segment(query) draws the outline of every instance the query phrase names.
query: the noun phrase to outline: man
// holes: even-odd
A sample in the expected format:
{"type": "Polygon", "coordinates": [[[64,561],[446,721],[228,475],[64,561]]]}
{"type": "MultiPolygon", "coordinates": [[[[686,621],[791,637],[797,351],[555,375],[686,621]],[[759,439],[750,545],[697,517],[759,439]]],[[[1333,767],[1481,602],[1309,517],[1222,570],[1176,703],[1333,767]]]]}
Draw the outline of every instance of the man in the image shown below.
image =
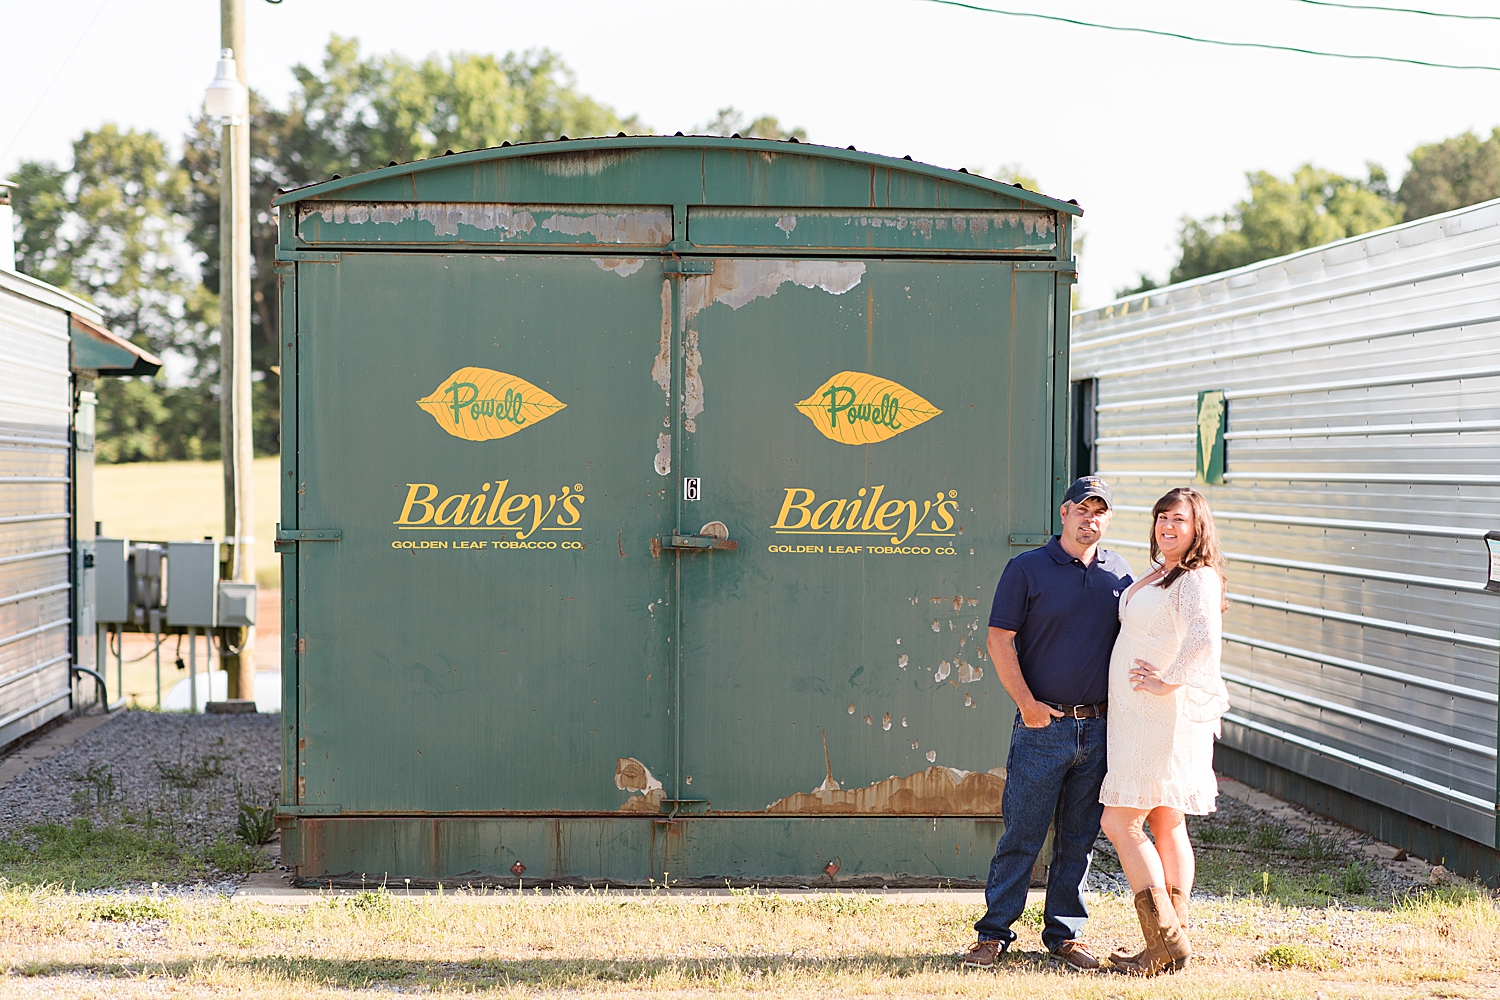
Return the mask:
{"type": "Polygon", "coordinates": [[[1017,936],[1009,927],[1023,913],[1031,873],[1051,823],[1056,826],[1047,886],[1042,939],[1051,956],[1075,969],[1098,969],[1099,962],[1076,937],[1088,917],[1081,894],[1101,820],[1100,787],[1106,771],[1106,719],[1109,661],[1118,630],[1118,597],[1133,582],[1127,562],[1118,554],[1098,547],[1112,514],[1112,490],[1101,478],[1088,476],[1073,482],[1060,509],[1062,530],[1042,547],[1011,558],[998,584],[989,624],[988,649],[999,678],[1019,708],[1011,739],[1002,804],[1004,827],[986,884],[987,913],[975,926],[979,939],[962,957],[965,966],[989,967],[1017,936]]]}

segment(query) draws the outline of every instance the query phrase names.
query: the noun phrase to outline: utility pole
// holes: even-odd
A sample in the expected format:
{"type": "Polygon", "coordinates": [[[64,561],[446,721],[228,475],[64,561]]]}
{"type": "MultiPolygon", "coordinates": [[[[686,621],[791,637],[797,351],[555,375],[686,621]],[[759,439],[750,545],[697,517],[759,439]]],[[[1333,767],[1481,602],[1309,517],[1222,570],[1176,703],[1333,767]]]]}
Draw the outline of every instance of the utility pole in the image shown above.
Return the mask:
{"type": "MultiPolygon", "coordinates": [[[[250,336],[251,328],[250,143],[247,101],[243,115],[224,120],[221,136],[220,212],[221,447],[225,490],[225,534],[229,549],[229,579],[249,582],[255,579],[254,538],[252,380],[250,336]]],[[[227,673],[229,699],[254,698],[254,628],[226,629],[227,646],[238,646],[238,654],[225,653],[222,664],[227,673]]],[[[221,48],[232,50],[238,81],[247,85],[244,0],[221,0],[221,48]]]]}

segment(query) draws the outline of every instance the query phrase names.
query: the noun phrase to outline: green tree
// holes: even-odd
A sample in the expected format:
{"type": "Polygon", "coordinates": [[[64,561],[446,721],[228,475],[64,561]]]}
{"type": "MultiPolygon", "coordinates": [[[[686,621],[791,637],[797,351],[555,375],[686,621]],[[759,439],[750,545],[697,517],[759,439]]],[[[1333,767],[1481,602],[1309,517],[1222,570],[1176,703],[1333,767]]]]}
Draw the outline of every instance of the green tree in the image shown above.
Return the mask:
{"type": "Polygon", "coordinates": [[[73,163],[67,168],[45,161],[23,161],[15,172],[19,269],[95,303],[111,329],[190,372],[188,386],[170,386],[164,378],[104,380],[99,384],[99,458],[104,461],[198,457],[203,434],[193,434],[194,414],[205,406],[200,375],[215,368],[202,349],[213,338],[205,316],[217,310],[216,298],[200,284],[183,241],[189,225],[183,215],[188,179],[157,135],[106,125],[83,134],[73,145],[73,163]]]}
{"type": "MultiPolygon", "coordinates": [[[[22,163],[15,175],[19,268],[97,303],[113,329],[156,353],[167,352],[185,381],[171,386],[162,378],[100,383],[100,460],[123,461],[218,457],[219,139],[218,125],[200,117],[191,123],[180,160],[173,162],[159,136],[104,126],[79,138],[71,168],[39,160],[22,163]]],[[[460,54],[414,62],[395,56],[361,57],[357,41],[333,36],[319,68],[295,67],[299,88],[283,110],[251,94],[252,234],[252,352],[256,452],[273,453],[279,448],[279,379],[269,370],[278,363],[279,299],[273,265],[278,223],[270,204],[278,190],[456,149],[646,129],[579,91],[572,73],[556,54],[545,49],[495,56],[460,54]]]]}
{"type": "Polygon", "coordinates": [[[801,142],[809,139],[806,129],[800,127],[786,128],[780,124],[778,117],[766,114],[747,121],[745,113],[731,105],[718,110],[714,118],[704,125],[694,126],[692,130],[697,135],[729,136],[737,134],[743,137],[782,140],[794,138],[801,142]]]}
{"type": "Polygon", "coordinates": [[[1247,174],[1251,195],[1222,216],[1183,220],[1179,238],[1181,257],[1169,280],[1175,282],[1224,271],[1391,225],[1400,221],[1400,209],[1392,197],[1385,173],[1371,163],[1367,181],[1350,178],[1305,164],[1286,180],[1264,171],[1247,174]]]}
{"type": "Polygon", "coordinates": [[[1495,128],[1486,141],[1469,131],[1440,142],[1416,147],[1409,156],[1410,168],[1402,182],[1399,193],[1406,220],[1422,218],[1500,197],[1500,128],[1495,128]]]}
{"type": "Polygon", "coordinates": [[[1144,272],[1139,272],[1136,285],[1123,287],[1115,291],[1115,298],[1123,298],[1143,293],[1160,287],[1156,281],[1144,272]]]}

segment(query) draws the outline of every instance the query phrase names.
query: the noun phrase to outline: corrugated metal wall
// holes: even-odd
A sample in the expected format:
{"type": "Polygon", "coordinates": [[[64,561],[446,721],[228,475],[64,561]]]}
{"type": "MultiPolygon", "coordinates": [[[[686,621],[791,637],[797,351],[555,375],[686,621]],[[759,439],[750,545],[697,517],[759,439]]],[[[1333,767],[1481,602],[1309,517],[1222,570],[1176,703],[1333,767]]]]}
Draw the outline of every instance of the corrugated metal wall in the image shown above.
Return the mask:
{"type": "Polygon", "coordinates": [[[1096,470],[1113,484],[1120,507],[1106,541],[1144,568],[1150,504],[1168,488],[1193,482],[1197,392],[1228,390],[1225,484],[1205,487],[1231,558],[1224,667],[1233,703],[1223,741],[1245,753],[1488,845],[1496,846],[1497,667],[1500,663],[1500,594],[1486,593],[1485,530],[1500,528],[1500,200],[1131,298],[1074,315],[1071,377],[1097,380],[1096,470]]]}
{"type": "Polygon", "coordinates": [[[70,708],[70,477],[69,460],[70,382],[68,313],[0,289],[0,747],[70,708]]]}

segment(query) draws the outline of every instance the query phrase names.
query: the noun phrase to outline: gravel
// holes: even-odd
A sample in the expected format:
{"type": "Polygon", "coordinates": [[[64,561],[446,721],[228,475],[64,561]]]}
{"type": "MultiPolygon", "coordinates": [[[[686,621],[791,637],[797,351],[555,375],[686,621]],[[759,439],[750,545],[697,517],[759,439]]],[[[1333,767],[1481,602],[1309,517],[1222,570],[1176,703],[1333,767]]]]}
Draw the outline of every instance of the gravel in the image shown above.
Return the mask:
{"type": "Polygon", "coordinates": [[[240,799],[263,806],[274,800],[280,785],[280,715],[196,715],[129,710],[120,714],[0,787],[0,838],[23,833],[28,826],[84,818],[106,823],[126,813],[142,815],[149,809],[154,817],[171,824],[180,846],[202,850],[221,838],[233,839],[240,799]]]}

